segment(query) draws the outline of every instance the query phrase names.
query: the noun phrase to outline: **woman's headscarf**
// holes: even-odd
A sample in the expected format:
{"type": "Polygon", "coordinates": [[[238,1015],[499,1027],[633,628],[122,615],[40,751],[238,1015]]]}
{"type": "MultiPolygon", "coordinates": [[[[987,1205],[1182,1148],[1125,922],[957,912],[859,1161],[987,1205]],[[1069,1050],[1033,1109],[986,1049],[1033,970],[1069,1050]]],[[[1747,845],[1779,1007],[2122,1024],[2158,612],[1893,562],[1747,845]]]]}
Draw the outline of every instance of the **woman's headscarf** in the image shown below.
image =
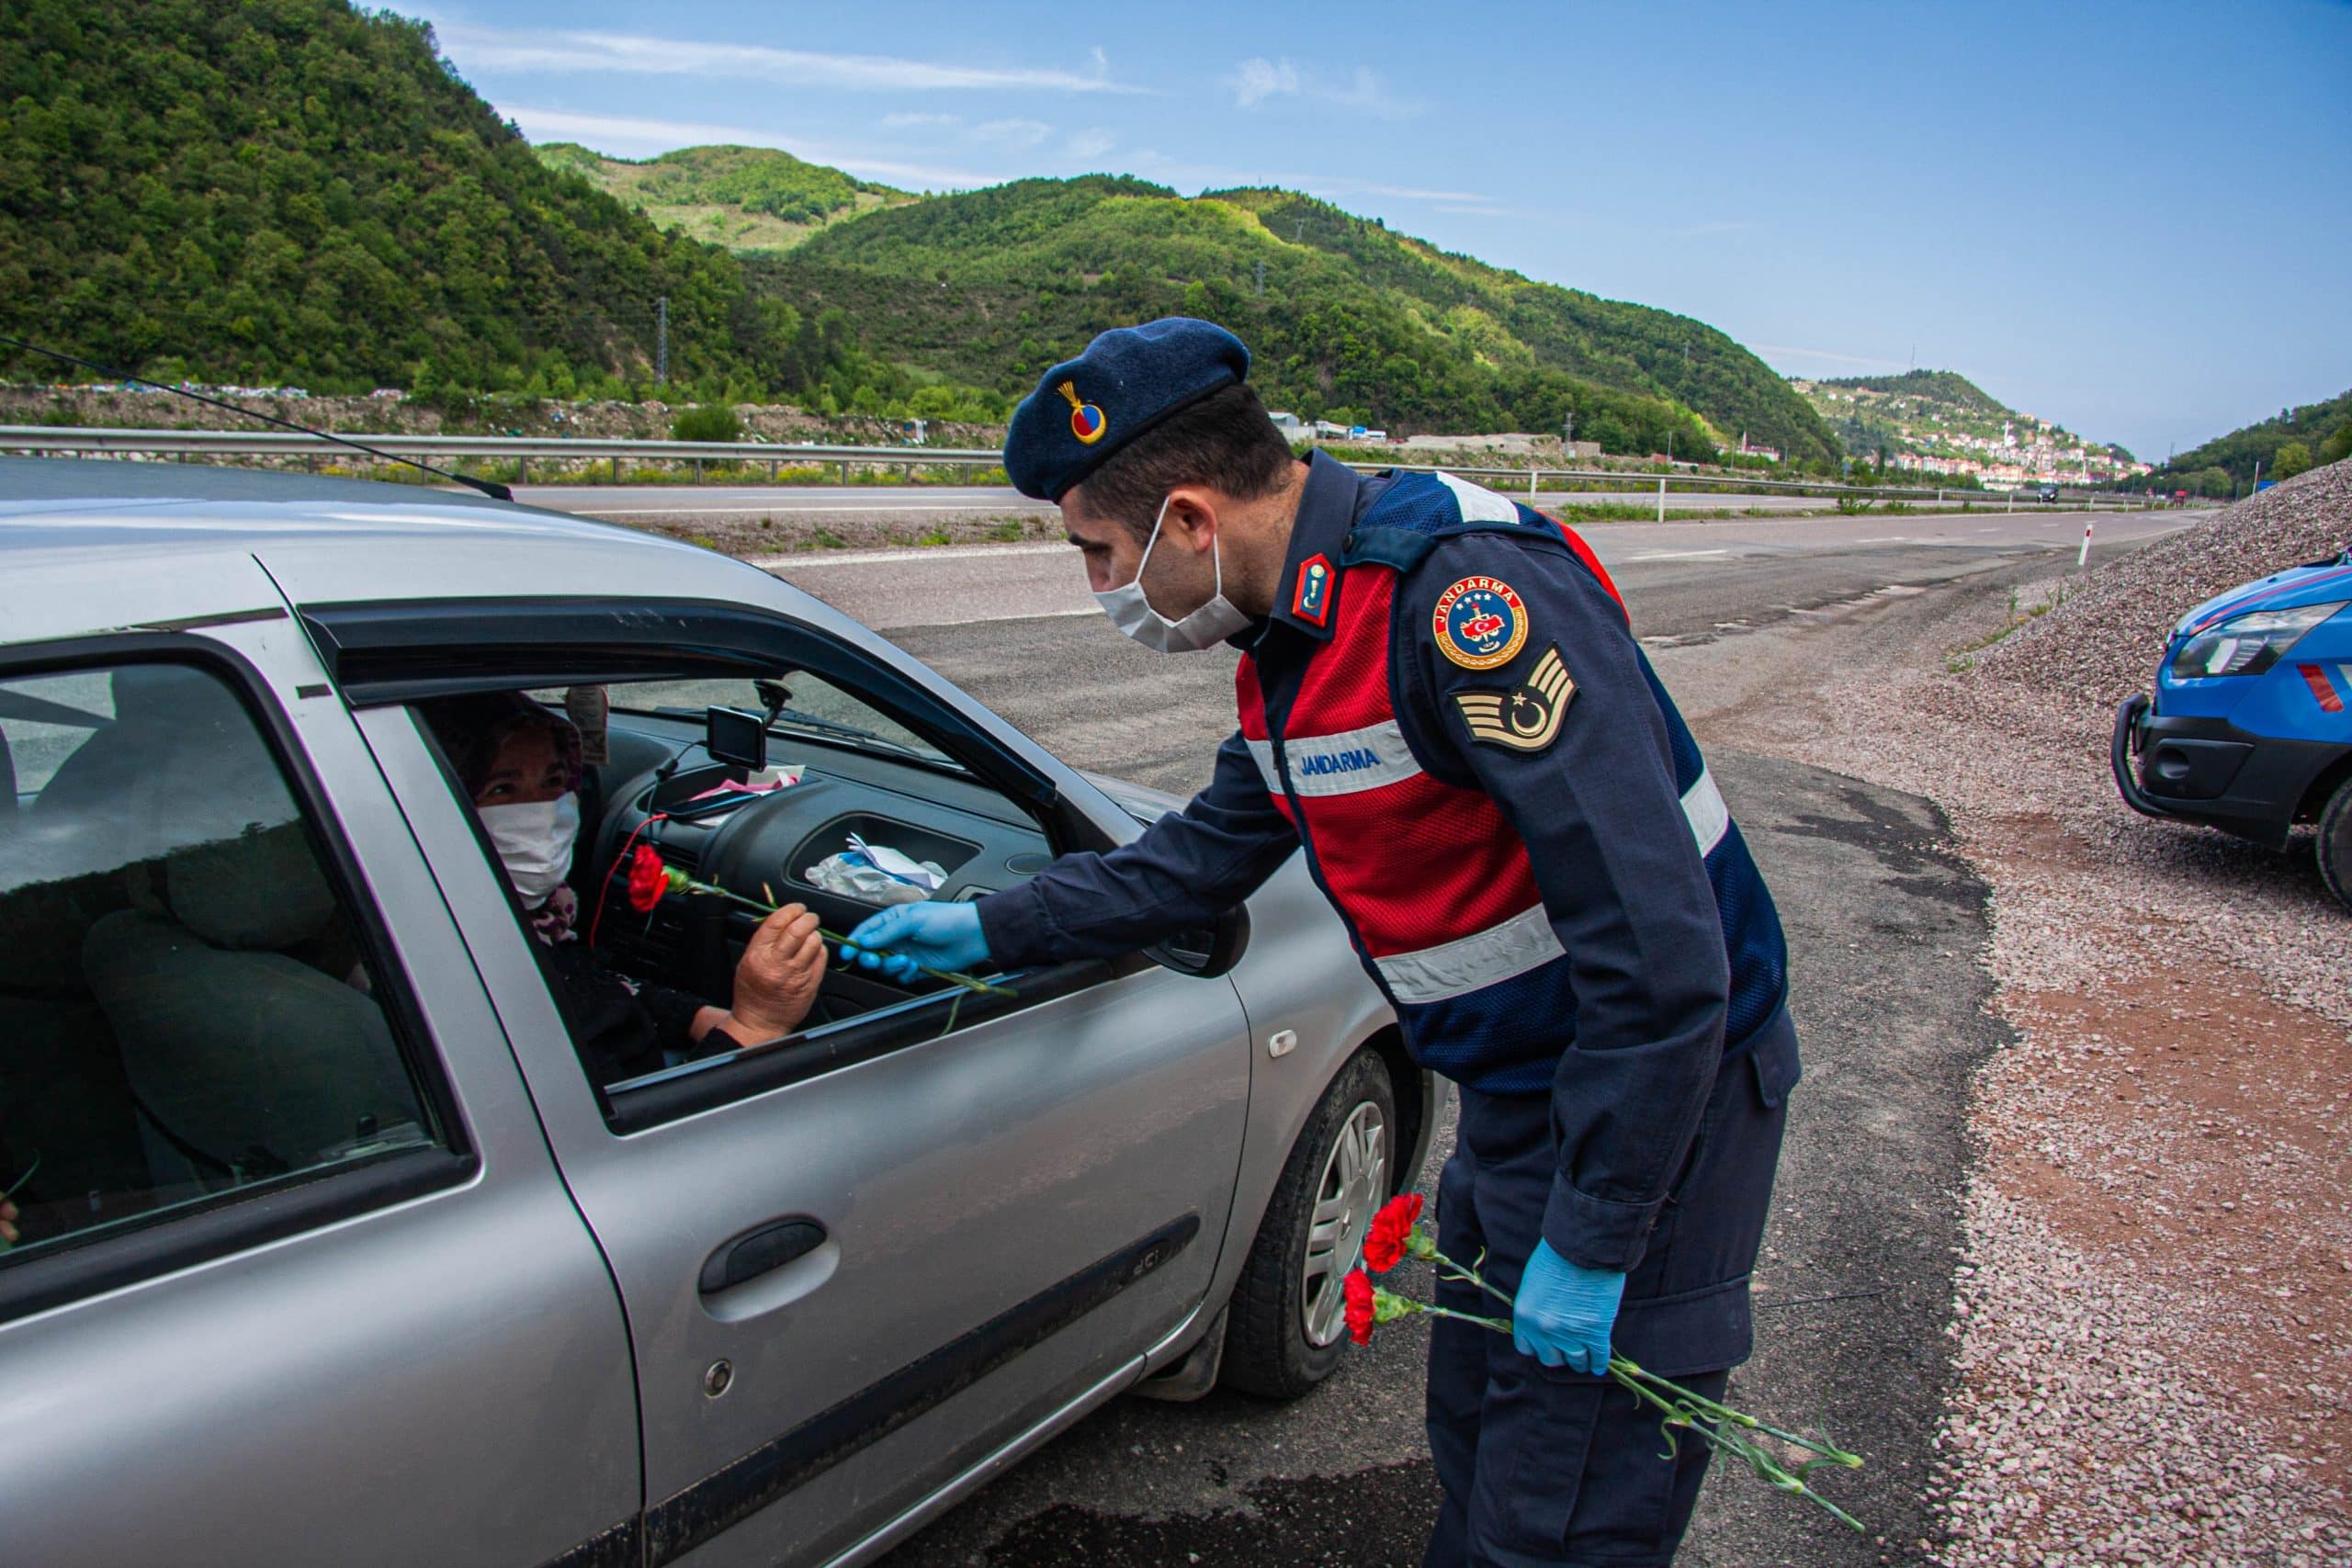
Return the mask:
{"type": "MultiPolygon", "coordinates": [[[[492,693],[431,699],[417,705],[466,791],[469,806],[485,785],[503,745],[517,731],[536,727],[549,732],[564,767],[566,790],[577,791],[585,776],[580,731],[568,718],[519,693],[492,693]]],[[[577,895],[566,885],[524,916],[535,935],[549,944],[572,939],[578,907],[577,895]]]]}

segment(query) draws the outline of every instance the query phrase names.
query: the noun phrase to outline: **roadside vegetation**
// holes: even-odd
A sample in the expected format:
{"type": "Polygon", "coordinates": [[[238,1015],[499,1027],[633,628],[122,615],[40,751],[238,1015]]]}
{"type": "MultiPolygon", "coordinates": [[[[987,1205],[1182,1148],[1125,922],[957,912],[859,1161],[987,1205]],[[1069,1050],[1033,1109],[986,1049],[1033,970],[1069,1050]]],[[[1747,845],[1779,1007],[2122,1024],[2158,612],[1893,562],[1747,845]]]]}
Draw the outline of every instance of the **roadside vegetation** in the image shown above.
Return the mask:
{"type": "Polygon", "coordinates": [[[2166,492],[2183,489],[2201,497],[2230,500],[2251,492],[2258,465],[2261,478],[2281,479],[2352,456],[2352,389],[2341,394],[2321,402],[2282,409],[2278,416],[2250,424],[2175,456],[2170,463],[2143,477],[2128,481],[2126,488],[2166,492]]]}

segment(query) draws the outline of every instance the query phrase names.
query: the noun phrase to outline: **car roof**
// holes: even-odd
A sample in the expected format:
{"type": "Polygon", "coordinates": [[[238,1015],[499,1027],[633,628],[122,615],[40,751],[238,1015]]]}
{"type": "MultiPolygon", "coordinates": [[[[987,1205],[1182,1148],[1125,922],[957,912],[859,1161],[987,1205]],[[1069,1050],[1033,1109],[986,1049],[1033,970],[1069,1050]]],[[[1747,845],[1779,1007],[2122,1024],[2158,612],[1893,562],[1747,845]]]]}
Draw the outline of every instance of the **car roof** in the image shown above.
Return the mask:
{"type": "Polygon", "coordinates": [[[148,560],[169,555],[253,555],[271,565],[300,562],[297,602],[380,599],[397,583],[449,581],[459,595],[493,582],[509,594],[553,577],[628,583],[635,592],[662,596],[724,596],[755,569],[713,552],[621,525],[594,522],[464,490],[162,461],[0,457],[0,571],[67,560],[98,566],[111,553],[148,560]]]}

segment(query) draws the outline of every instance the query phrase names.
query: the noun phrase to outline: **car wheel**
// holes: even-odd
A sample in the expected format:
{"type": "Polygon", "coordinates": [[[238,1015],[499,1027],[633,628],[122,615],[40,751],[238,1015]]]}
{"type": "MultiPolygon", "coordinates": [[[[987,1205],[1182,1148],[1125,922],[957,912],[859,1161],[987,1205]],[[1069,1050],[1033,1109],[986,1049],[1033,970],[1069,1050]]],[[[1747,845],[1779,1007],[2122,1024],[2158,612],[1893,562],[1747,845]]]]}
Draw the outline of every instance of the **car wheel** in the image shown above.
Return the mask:
{"type": "Polygon", "coordinates": [[[2337,787],[2321,814],[2315,854],[2324,882],[2338,899],[2352,908],[2352,779],[2348,779],[2337,787]]]}
{"type": "Polygon", "coordinates": [[[1395,1096],[1386,1066],[1374,1051],[1359,1050],[1334,1078],[1293,1147],[1231,1299],[1221,1381],[1231,1386],[1269,1398],[1292,1399],[1313,1388],[1336,1367],[1345,1337],[1342,1279],[1358,1262],[1372,1217],[1389,1196],[1396,1120],[1395,1096]]]}

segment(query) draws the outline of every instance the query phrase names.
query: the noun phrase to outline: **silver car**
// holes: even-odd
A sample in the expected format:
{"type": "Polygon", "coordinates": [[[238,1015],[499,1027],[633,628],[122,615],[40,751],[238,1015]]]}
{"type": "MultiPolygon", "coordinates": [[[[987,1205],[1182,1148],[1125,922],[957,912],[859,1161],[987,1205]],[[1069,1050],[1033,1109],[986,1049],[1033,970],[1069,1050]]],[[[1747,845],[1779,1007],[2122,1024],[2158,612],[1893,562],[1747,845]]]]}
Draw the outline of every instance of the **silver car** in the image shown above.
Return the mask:
{"type": "Polygon", "coordinates": [[[737,894],[807,899],[839,931],[870,910],[807,879],[853,833],[942,867],[945,899],[1012,886],[1065,851],[1123,842],[1171,799],[1078,773],[865,628],[764,572],[695,547],[462,493],[156,464],[0,459],[0,1189],[13,1193],[0,1284],[0,1563],[849,1563],[873,1557],[1085,1413],[1125,1391],[1196,1397],[1218,1380],[1272,1397],[1305,1393],[1340,1353],[1340,1285],[1375,1205],[1418,1175],[1441,1104],[1297,859],[1220,925],[1127,959],[1002,976],[1009,998],[899,987],[837,967],[799,1033],[604,1082],[583,1066],[481,825],[415,705],[456,693],[604,691],[612,712],[590,774],[571,879],[596,950],[633,976],[718,997],[754,915],[705,896],[635,911],[617,866],[631,838],[737,894]],[[707,802],[762,744],[786,786],[707,802]]]}

